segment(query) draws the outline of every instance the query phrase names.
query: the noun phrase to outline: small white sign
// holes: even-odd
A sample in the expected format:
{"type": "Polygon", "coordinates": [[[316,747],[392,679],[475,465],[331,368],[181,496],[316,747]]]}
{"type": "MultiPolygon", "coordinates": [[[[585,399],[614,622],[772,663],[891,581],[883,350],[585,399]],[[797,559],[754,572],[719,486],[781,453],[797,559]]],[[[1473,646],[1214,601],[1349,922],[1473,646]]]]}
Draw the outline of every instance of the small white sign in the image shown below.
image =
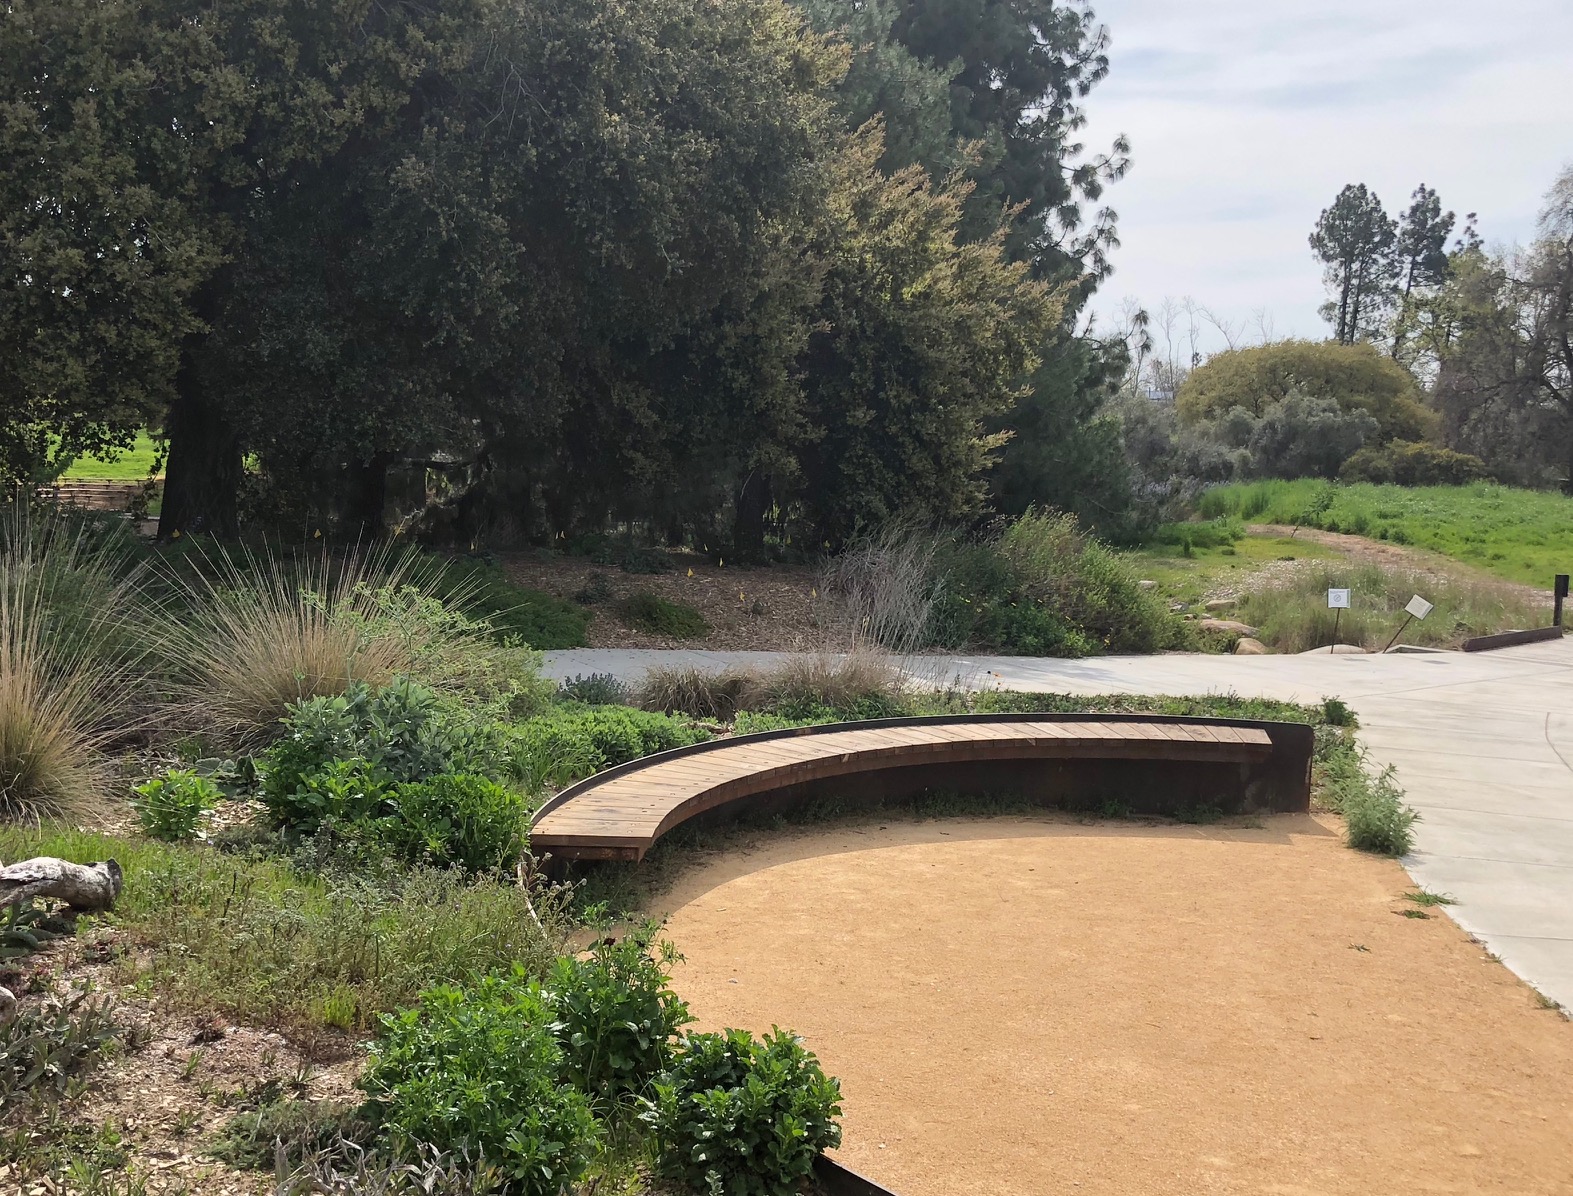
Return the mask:
{"type": "Polygon", "coordinates": [[[1351,590],[1347,588],[1330,588],[1327,593],[1327,605],[1329,609],[1349,609],[1351,590]]]}
{"type": "Polygon", "coordinates": [[[1434,604],[1428,601],[1419,595],[1415,595],[1407,605],[1405,609],[1408,614],[1419,619],[1424,619],[1434,608],[1434,604]]]}

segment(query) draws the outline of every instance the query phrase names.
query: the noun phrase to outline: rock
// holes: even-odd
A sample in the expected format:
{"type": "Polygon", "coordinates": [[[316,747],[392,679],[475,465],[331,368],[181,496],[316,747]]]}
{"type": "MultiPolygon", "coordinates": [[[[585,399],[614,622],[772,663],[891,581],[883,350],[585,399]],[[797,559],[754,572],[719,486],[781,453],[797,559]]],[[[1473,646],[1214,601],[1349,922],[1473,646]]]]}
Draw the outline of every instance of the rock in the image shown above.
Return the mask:
{"type": "Polygon", "coordinates": [[[1205,605],[1205,609],[1209,611],[1222,611],[1231,609],[1238,605],[1238,599],[1231,597],[1227,597],[1208,601],[1205,605]]]}
{"type": "Polygon", "coordinates": [[[1239,635],[1245,637],[1254,637],[1259,634],[1258,629],[1238,621],[1213,619],[1204,619],[1199,624],[1200,628],[1206,631],[1215,631],[1239,635]]]}
{"type": "Polygon", "coordinates": [[[1368,654],[1368,650],[1361,646],[1349,644],[1338,644],[1331,647],[1323,646],[1300,653],[1304,655],[1325,654],[1368,654]]]}
{"type": "Polygon", "coordinates": [[[1146,580],[1144,579],[1137,582],[1139,588],[1143,590],[1151,590],[1156,588],[1156,582],[1152,580],[1146,580]]]}
{"type": "Polygon", "coordinates": [[[1249,637],[1243,637],[1235,644],[1234,654],[1241,655],[1263,655],[1270,654],[1270,649],[1257,639],[1249,637]]]}

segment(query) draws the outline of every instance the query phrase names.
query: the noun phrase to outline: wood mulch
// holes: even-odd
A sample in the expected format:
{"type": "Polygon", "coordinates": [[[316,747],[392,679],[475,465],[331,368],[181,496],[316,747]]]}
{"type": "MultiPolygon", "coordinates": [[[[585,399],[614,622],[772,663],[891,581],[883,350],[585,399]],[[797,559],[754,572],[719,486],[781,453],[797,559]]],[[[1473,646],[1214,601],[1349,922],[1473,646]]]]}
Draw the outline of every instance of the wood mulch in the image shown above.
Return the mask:
{"type": "Polygon", "coordinates": [[[595,595],[592,601],[582,603],[591,615],[587,633],[588,647],[790,651],[818,648],[817,571],[807,565],[781,565],[753,568],[716,563],[693,553],[671,552],[671,572],[648,574],[625,573],[620,567],[595,564],[585,558],[523,553],[499,554],[499,559],[511,582],[571,600],[595,595]],[[651,634],[623,623],[616,610],[618,600],[647,591],[669,601],[683,603],[698,610],[710,626],[710,633],[699,640],[683,640],[651,634]]]}

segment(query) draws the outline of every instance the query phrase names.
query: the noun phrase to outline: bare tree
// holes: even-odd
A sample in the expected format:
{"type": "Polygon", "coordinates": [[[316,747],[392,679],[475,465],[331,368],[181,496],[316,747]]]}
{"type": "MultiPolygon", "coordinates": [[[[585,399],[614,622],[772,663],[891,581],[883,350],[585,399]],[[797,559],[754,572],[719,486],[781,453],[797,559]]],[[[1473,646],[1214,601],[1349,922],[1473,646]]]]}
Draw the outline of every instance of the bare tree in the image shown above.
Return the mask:
{"type": "Polygon", "coordinates": [[[1196,311],[1203,321],[1213,327],[1223,338],[1228,349],[1232,351],[1241,346],[1246,325],[1245,321],[1231,322],[1221,317],[1211,308],[1197,304],[1196,311]]]}

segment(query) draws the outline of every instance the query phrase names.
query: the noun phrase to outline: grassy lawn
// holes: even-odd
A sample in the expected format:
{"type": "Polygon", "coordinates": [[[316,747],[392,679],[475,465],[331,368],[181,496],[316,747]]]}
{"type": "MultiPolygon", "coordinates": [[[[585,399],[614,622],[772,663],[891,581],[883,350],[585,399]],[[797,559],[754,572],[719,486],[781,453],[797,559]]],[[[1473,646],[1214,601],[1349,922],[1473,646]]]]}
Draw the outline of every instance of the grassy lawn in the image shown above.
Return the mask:
{"type": "Polygon", "coordinates": [[[1287,536],[1248,536],[1232,544],[1194,548],[1188,557],[1180,545],[1152,544],[1125,554],[1129,564],[1142,578],[1156,583],[1156,593],[1167,601],[1194,605],[1210,593],[1243,587],[1249,579],[1277,561],[1336,559],[1339,555],[1335,549],[1287,536]]]}
{"type": "Polygon", "coordinates": [[[152,472],[158,456],[158,447],[148,433],[144,431],[138,433],[134,446],[129,450],[111,459],[92,457],[79,458],[62,473],[63,480],[142,480],[152,472]]]}
{"type": "Polygon", "coordinates": [[[1293,482],[1269,481],[1216,488],[1202,497],[1199,511],[1208,518],[1228,516],[1259,523],[1294,523],[1423,547],[1512,581],[1549,588],[1555,573],[1573,571],[1573,499],[1554,492],[1522,490],[1486,483],[1458,487],[1336,486],[1312,478],[1293,482]]]}

